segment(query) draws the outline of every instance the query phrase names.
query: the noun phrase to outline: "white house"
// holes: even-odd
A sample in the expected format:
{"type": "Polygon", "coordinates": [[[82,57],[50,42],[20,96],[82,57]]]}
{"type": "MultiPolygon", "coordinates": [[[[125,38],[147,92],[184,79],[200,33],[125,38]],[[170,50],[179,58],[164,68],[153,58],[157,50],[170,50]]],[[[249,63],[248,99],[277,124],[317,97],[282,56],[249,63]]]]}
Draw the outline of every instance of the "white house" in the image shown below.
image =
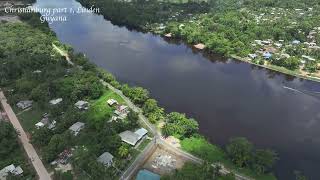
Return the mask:
{"type": "Polygon", "coordinates": [[[24,109],[23,110],[28,108],[32,106],[33,102],[34,101],[26,100],[25,101],[21,101],[16,104],[18,108],[24,109]]]}
{"type": "Polygon", "coordinates": [[[76,107],[81,110],[87,110],[89,107],[89,103],[87,101],[83,101],[81,100],[76,103],[75,104],[76,107]]]}
{"type": "Polygon", "coordinates": [[[98,157],[97,161],[108,167],[112,166],[113,162],[113,158],[114,156],[108,152],[104,152],[103,154],[98,157]]]}
{"type": "Polygon", "coordinates": [[[258,56],[255,54],[248,54],[248,57],[252,58],[250,59],[254,59],[258,56]]]}
{"type": "Polygon", "coordinates": [[[56,98],[58,99],[54,99],[48,102],[52,105],[56,105],[62,102],[64,100],[61,98],[56,98]]]}
{"type": "Polygon", "coordinates": [[[107,100],[108,105],[113,106],[114,104],[118,104],[118,102],[117,101],[113,99],[108,99],[110,100],[107,100]]]}
{"type": "Polygon", "coordinates": [[[75,136],[77,136],[81,130],[85,127],[85,124],[81,122],[76,122],[76,123],[72,125],[69,129],[73,134],[75,136]]]}
{"type": "Polygon", "coordinates": [[[134,132],[130,131],[128,131],[128,130],[121,133],[118,135],[120,136],[122,141],[127,143],[133,146],[135,146],[139,141],[145,137],[148,132],[146,129],[142,128],[141,128],[134,132]]]}

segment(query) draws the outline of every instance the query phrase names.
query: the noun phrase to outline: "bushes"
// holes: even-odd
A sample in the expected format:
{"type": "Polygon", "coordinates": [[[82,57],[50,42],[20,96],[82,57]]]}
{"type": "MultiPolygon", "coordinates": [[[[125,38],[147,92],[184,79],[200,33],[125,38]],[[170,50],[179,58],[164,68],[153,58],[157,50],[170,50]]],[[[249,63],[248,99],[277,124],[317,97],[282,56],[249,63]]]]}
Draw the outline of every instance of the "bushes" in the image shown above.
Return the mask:
{"type": "Polygon", "coordinates": [[[148,90],[144,89],[140,87],[134,87],[132,88],[127,85],[127,84],[123,84],[125,85],[122,85],[121,89],[124,95],[130,98],[134,103],[139,105],[143,105],[144,102],[149,98],[149,94],[148,90]]]}
{"type": "Polygon", "coordinates": [[[318,69],[318,63],[315,61],[307,61],[304,68],[305,70],[311,73],[315,73],[318,69]]]}
{"type": "Polygon", "coordinates": [[[243,138],[232,138],[226,148],[226,150],[229,156],[234,164],[239,167],[248,167],[252,159],[253,145],[247,139],[243,138]]]}
{"type": "Polygon", "coordinates": [[[193,164],[189,162],[188,162],[181,168],[183,169],[176,170],[176,172],[170,175],[167,175],[160,178],[163,180],[217,180],[235,180],[235,178],[234,174],[230,173],[226,175],[222,175],[219,171],[220,167],[219,166],[215,167],[211,166],[211,164],[206,162],[204,164],[200,165],[193,164]]]}
{"type": "Polygon", "coordinates": [[[190,137],[194,134],[198,132],[199,127],[198,123],[194,119],[190,119],[185,116],[185,114],[182,114],[177,112],[173,112],[169,114],[168,113],[166,123],[162,129],[163,134],[166,136],[174,136],[180,138],[186,138],[190,137]]]}
{"type": "Polygon", "coordinates": [[[282,58],[277,60],[275,59],[270,62],[275,65],[284,67],[290,70],[295,70],[299,68],[300,62],[299,58],[295,57],[291,57],[286,59],[284,58],[282,58]]]}
{"type": "Polygon", "coordinates": [[[144,104],[142,108],[144,115],[146,115],[151,123],[156,123],[158,121],[162,120],[164,117],[164,109],[159,107],[156,100],[152,99],[148,99],[144,104]]]}
{"type": "Polygon", "coordinates": [[[278,158],[276,153],[274,151],[267,149],[266,150],[262,149],[255,149],[252,143],[247,140],[246,138],[239,137],[237,138],[232,138],[226,148],[227,153],[232,162],[237,166],[241,168],[250,168],[256,172],[257,174],[261,174],[265,173],[271,169],[278,158]]]}

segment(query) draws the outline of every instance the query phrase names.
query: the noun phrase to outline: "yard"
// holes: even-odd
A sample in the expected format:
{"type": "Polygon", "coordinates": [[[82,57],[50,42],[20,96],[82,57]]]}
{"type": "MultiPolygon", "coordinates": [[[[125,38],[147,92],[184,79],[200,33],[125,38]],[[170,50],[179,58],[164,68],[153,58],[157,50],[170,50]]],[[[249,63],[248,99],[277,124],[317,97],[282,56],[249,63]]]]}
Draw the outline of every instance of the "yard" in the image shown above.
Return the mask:
{"type": "Polygon", "coordinates": [[[33,131],[35,127],[35,124],[41,121],[42,115],[46,112],[43,112],[35,103],[32,108],[28,110],[21,112],[23,111],[16,109],[18,108],[14,108],[14,110],[17,115],[17,116],[25,131],[29,132],[29,133],[33,131]]]}
{"type": "Polygon", "coordinates": [[[114,109],[114,107],[112,107],[107,104],[107,100],[109,99],[113,99],[115,100],[120,104],[125,104],[122,98],[112,91],[110,90],[108,90],[104,92],[103,96],[102,96],[97,100],[90,102],[90,106],[88,114],[88,117],[93,120],[96,121],[104,120],[107,117],[111,116],[114,109]]]}

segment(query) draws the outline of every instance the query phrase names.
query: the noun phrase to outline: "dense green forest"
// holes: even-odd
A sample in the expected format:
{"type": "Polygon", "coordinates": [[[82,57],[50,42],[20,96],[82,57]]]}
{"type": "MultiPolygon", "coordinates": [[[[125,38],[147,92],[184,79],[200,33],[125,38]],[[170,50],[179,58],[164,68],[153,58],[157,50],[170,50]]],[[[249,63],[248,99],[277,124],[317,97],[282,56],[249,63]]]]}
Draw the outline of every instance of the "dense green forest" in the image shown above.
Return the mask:
{"type": "Polygon", "coordinates": [[[320,60],[320,48],[318,44],[320,39],[320,27],[317,26],[320,21],[320,3],[316,0],[287,0],[283,1],[277,0],[244,0],[240,1],[234,0],[213,0],[206,2],[192,2],[178,3],[175,1],[165,1],[165,2],[153,0],[149,1],[139,0],[130,1],[106,0],[78,0],[85,6],[90,7],[93,5],[100,8],[103,15],[114,23],[136,28],[145,31],[150,31],[159,34],[165,35],[169,38],[176,38],[181,39],[190,44],[196,44],[200,43],[205,45],[205,50],[210,53],[213,52],[237,58],[251,63],[263,65],[284,72],[292,71],[292,73],[320,77],[318,73],[320,60]],[[270,52],[271,56],[267,56],[270,52]]]}

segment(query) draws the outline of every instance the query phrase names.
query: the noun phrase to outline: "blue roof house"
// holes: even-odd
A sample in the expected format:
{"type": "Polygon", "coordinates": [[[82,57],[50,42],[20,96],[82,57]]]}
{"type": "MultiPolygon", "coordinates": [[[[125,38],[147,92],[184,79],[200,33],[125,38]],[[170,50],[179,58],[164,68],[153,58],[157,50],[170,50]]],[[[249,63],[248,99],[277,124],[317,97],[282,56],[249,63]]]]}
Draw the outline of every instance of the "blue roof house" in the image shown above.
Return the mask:
{"type": "Polygon", "coordinates": [[[292,44],[297,45],[298,45],[302,42],[298,40],[294,40],[293,39],[292,44]]]}
{"type": "Polygon", "coordinates": [[[265,52],[264,54],[263,52],[263,57],[268,60],[269,59],[273,56],[272,55],[270,52],[265,52]]]}
{"type": "Polygon", "coordinates": [[[145,169],[141,170],[138,172],[138,174],[136,180],[160,180],[160,175],[154,173],[145,169]]]}

